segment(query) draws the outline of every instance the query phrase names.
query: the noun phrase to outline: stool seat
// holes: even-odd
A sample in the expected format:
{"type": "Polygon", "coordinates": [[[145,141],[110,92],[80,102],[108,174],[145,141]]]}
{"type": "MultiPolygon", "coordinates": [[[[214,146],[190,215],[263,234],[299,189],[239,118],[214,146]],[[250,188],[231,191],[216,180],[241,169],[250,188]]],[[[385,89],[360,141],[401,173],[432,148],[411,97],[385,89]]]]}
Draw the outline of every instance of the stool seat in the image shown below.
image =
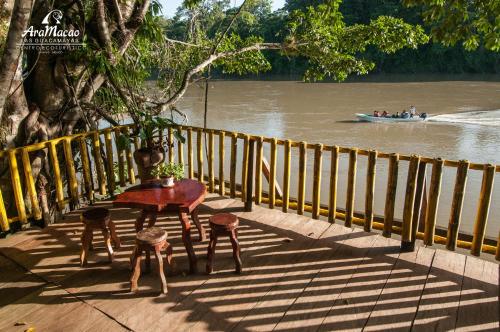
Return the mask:
{"type": "Polygon", "coordinates": [[[238,227],[239,223],[238,217],[230,213],[220,213],[214,215],[209,218],[209,222],[211,225],[211,227],[216,226],[220,226],[225,228],[228,230],[236,229],[238,227]]]}
{"type": "Polygon", "coordinates": [[[82,214],[82,218],[84,222],[99,221],[109,218],[110,216],[109,210],[105,208],[92,208],[92,209],[84,211],[82,214]]]}
{"type": "Polygon", "coordinates": [[[168,235],[166,231],[161,229],[162,228],[155,227],[151,227],[142,230],[137,233],[136,239],[137,241],[142,243],[143,244],[148,244],[153,245],[162,242],[166,240],[168,235]]]}

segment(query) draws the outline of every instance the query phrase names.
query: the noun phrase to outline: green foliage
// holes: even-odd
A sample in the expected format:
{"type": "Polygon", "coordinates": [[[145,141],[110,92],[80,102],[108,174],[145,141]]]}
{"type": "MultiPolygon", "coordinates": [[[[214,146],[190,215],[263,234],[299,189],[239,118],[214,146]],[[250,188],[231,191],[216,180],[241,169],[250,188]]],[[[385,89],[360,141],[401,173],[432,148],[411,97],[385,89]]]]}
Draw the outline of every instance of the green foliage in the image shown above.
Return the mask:
{"type": "Polygon", "coordinates": [[[303,10],[293,10],[288,25],[289,33],[285,40],[290,46],[295,47],[298,53],[308,58],[309,66],[304,75],[305,81],[316,81],[331,77],[337,80],[345,80],[349,74],[355,73],[359,75],[368,73],[374,67],[374,63],[359,56],[365,51],[368,46],[374,46],[386,53],[392,53],[405,47],[414,48],[429,41],[421,26],[406,23],[401,19],[385,16],[381,16],[365,25],[359,24],[348,26],[344,23],[343,16],[339,9],[341,0],[331,0],[315,7],[310,6],[303,10]]]}
{"type": "MultiPolygon", "coordinates": [[[[213,45],[220,39],[216,52],[234,52],[232,56],[217,60],[213,65],[213,69],[224,74],[244,75],[250,73],[258,73],[270,70],[272,66],[269,60],[277,57],[257,50],[241,53],[235,52],[249,46],[271,41],[283,44],[280,54],[288,58],[292,56],[307,59],[307,65],[304,69],[304,80],[309,81],[323,80],[329,77],[341,81],[351,74],[365,74],[374,68],[374,62],[362,56],[368,47],[373,46],[388,54],[404,48],[414,48],[429,41],[421,27],[406,23],[401,19],[385,16],[376,18],[365,24],[346,25],[340,9],[341,0],[328,0],[292,10],[288,16],[282,11],[271,13],[269,0],[248,1],[234,20],[236,9],[230,7],[227,1],[202,2],[189,9],[180,9],[172,20],[168,22],[167,33],[170,38],[180,38],[187,36],[184,40],[202,47],[213,45]],[[232,22],[227,35],[220,40],[221,27],[228,26],[232,22]],[[182,33],[182,29],[187,29],[187,35],[182,33]],[[196,24],[193,24],[193,17],[196,17],[196,24]]],[[[184,56],[175,57],[182,60],[173,66],[182,64],[188,67],[190,62],[198,63],[209,56],[210,47],[203,51],[185,46],[173,46],[177,49],[182,49],[184,56]]],[[[178,71],[169,66],[170,70],[162,69],[162,76],[165,82],[164,87],[173,87],[181,80],[167,77],[178,71]]],[[[281,61],[280,66],[290,66],[281,61]]]]}
{"type": "Polygon", "coordinates": [[[154,139],[159,135],[160,131],[170,127],[174,127],[173,132],[175,138],[184,143],[185,139],[178,128],[176,128],[177,124],[173,119],[166,118],[159,116],[154,116],[149,112],[141,111],[137,111],[136,113],[139,119],[138,128],[138,135],[144,143],[145,142],[150,148],[154,143],[154,139]]]}
{"type": "Polygon", "coordinates": [[[421,6],[423,9],[422,15],[424,20],[431,28],[431,35],[438,41],[447,46],[452,46],[461,41],[466,50],[476,50],[481,44],[487,49],[497,52],[500,52],[500,1],[495,0],[403,0],[404,5],[412,7],[421,6]]]}
{"type": "Polygon", "coordinates": [[[177,180],[183,179],[184,175],[184,165],[182,164],[168,163],[163,163],[158,165],[151,171],[151,175],[155,177],[173,177],[177,180]]]}
{"type": "MultiPolygon", "coordinates": [[[[223,73],[242,75],[250,73],[257,73],[270,70],[271,66],[261,51],[248,51],[250,52],[241,53],[231,57],[222,59],[215,62],[215,69],[219,66],[221,67],[223,73]]],[[[262,43],[264,42],[263,38],[254,36],[243,39],[235,33],[231,33],[229,37],[223,38],[217,50],[219,52],[224,52],[237,51],[243,48],[262,43]]]]}

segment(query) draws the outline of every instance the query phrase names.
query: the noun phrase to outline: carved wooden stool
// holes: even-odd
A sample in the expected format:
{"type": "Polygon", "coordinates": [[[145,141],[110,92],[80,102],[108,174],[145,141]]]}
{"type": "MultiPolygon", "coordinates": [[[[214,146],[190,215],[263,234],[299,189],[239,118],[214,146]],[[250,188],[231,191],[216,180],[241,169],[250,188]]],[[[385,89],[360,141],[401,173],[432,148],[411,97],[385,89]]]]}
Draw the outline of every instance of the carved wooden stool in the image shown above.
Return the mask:
{"type": "Polygon", "coordinates": [[[108,253],[109,262],[113,262],[113,250],[111,244],[111,240],[117,249],[121,247],[120,240],[116,233],[115,225],[111,220],[109,210],[105,208],[93,208],[82,213],[81,220],[85,226],[84,230],[81,237],[82,247],[80,258],[81,267],[87,264],[87,258],[89,250],[92,245],[93,235],[93,230],[100,230],[103,234],[105,246],[108,253]]]}
{"type": "Polygon", "coordinates": [[[242,264],[240,256],[241,251],[237,237],[237,229],[239,224],[239,220],[235,215],[228,213],[222,213],[211,216],[209,219],[209,224],[211,229],[210,238],[207,254],[207,258],[206,273],[212,273],[213,269],[213,262],[217,240],[219,235],[224,235],[229,236],[233,250],[233,257],[236,265],[235,272],[240,274],[242,271],[242,264]]]}
{"type": "Polygon", "coordinates": [[[133,251],[131,259],[131,266],[133,270],[130,282],[131,282],[130,289],[131,292],[136,292],[138,289],[138,282],[141,272],[141,266],[142,252],[146,252],[146,270],[150,272],[150,252],[154,251],[157,260],[158,268],[158,272],[161,282],[161,290],[165,295],[167,292],[167,284],[163,269],[163,259],[161,256],[161,250],[166,248],[166,254],[167,262],[170,266],[172,258],[172,247],[167,241],[167,232],[157,227],[150,227],[138,232],[136,238],[136,245],[133,251]]]}

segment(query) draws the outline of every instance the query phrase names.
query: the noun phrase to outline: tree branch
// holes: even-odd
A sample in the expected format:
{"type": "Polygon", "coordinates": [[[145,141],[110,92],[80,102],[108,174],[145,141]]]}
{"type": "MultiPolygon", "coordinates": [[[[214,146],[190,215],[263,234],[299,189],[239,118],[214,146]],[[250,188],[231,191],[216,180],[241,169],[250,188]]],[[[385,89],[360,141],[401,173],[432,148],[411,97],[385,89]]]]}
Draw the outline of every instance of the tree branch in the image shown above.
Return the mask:
{"type": "MultiPolygon", "coordinates": [[[[126,24],[128,30],[124,35],[121,43],[118,48],[118,53],[121,57],[125,53],[132,42],[136,33],[144,19],[144,18],[147,13],[150,4],[150,0],[143,0],[142,3],[136,5],[132,14],[130,18],[126,24]]],[[[106,76],[100,73],[97,73],[92,76],[83,89],[82,93],[80,98],[85,102],[89,103],[92,98],[94,94],[104,82],[106,80],[106,76]]],[[[116,64],[116,56],[113,61],[110,61],[112,65],[116,64]]]]}
{"type": "Polygon", "coordinates": [[[108,57],[111,62],[115,61],[112,48],[112,44],[111,37],[106,19],[104,0],[97,0],[96,5],[96,14],[97,18],[98,34],[105,49],[108,57]]]}
{"type": "Polygon", "coordinates": [[[118,21],[118,25],[123,33],[127,32],[126,31],[126,27],[125,26],[123,17],[120,6],[118,2],[118,0],[113,0],[113,3],[116,15],[118,21]]]}
{"type": "Polygon", "coordinates": [[[222,52],[220,53],[212,54],[204,61],[185,73],[180,87],[167,101],[163,102],[158,102],[157,105],[159,112],[170,106],[175,104],[185,93],[192,77],[196,74],[203,71],[206,67],[210,65],[217,60],[234,56],[248,52],[254,51],[269,50],[277,50],[285,48],[282,44],[278,43],[259,43],[253,45],[242,48],[238,50],[222,52]]]}

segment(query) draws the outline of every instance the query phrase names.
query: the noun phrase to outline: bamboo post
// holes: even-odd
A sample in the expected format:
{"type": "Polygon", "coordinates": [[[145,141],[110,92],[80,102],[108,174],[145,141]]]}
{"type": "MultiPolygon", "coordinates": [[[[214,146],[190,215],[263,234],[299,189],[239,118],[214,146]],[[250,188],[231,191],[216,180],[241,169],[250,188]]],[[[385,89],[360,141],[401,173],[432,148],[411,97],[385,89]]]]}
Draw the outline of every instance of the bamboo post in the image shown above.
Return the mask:
{"type": "Polygon", "coordinates": [[[219,134],[219,195],[225,195],[225,187],[224,170],[225,148],[224,146],[225,142],[225,133],[226,132],[222,131],[219,134]]]}
{"type": "Polygon", "coordinates": [[[440,193],[441,188],[442,176],[442,171],[444,163],[444,160],[440,158],[436,158],[433,163],[431,181],[429,191],[429,197],[426,211],[425,216],[426,214],[424,233],[424,245],[433,245],[434,241],[435,230],[440,193]]]}
{"type": "Polygon", "coordinates": [[[249,146],[249,135],[244,135],[243,152],[242,168],[241,183],[241,197],[243,202],[247,201],[246,200],[247,179],[248,173],[248,168],[249,146]]]}
{"type": "MultiPolygon", "coordinates": [[[[496,250],[496,255],[495,257],[497,261],[500,261],[500,232],[499,230],[499,235],[497,239],[496,250]]],[[[5,208],[3,206],[3,201],[1,197],[1,191],[0,193],[0,212],[1,210],[1,209],[5,210],[5,208]]],[[[3,219],[3,216],[2,217],[3,219]]]]}
{"type": "Polygon", "coordinates": [[[230,197],[235,199],[236,195],[236,177],[237,155],[237,134],[233,132],[232,134],[231,132],[231,146],[230,167],[230,197]]]}
{"type": "Polygon", "coordinates": [[[74,163],[71,145],[71,139],[68,137],[66,137],[63,143],[64,153],[66,161],[66,165],[68,180],[69,193],[70,193],[72,202],[75,206],[79,204],[78,185],[76,177],[75,165],[74,163]]]}
{"type": "Polygon", "coordinates": [[[249,144],[248,160],[247,167],[248,167],[247,174],[246,196],[245,205],[245,210],[246,212],[250,212],[252,211],[253,199],[253,192],[254,170],[253,164],[254,156],[254,149],[255,143],[254,139],[250,139],[249,144]]]}
{"type": "Polygon", "coordinates": [[[174,150],[173,152],[174,146],[173,131],[172,127],[169,126],[168,129],[168,136],[167,140],[168,152],[168,159],[170,163],[173,163],[174,161],[174,150]]]}
{"type": "Polygon", "coordinates": [[[394,218],[394,214],[396,195],[397,186],[398,178],[399,158],[399,154],[391,154],[389,157],[389,162],[388,179],[386,197],[384,213],[384,222],[383,237],[391,237],[392,231],[392,226],[394,218]]]}
{"type": "Polygon", "coordinates": [[[410,251],[414,251],[417,237],[417,233],[423,205],[423,200],[425,189],[427,162],[420,161],[417,173],[415,196],[413,208],[412,224],[411,231],[411,244],[409,248],[410,251]]]}
{"type": "Polygon", "coordinates": [[[94,201],[94,194],[90,163],[86,141],[86,137],[82,136],[79,139],[80,150],[82,165],[83,177],[86,194],[89,201],[92,202],[94,201]]]}
{"type": "Polygon", "coordinates": [[[354,208],[355,192],[356,176],[357,154],[357,149],[351,149],[349,153],[349,159],[348,174],[347,185],[346,202],[345,227],[351,227],[353,218],[354,208]]]}
{"type": "Polygon", "coordinates": [[[417,175],[420,161],[420,157],[415,155],[411,155],[410,161],[408,169],[407,182],[406,188],[404,205],[403,212],[403,218],[401,238],[401,250],[406,251],[411,251],[413,242],[412,235],[413,208],[414,208],[416,189],[417,175]]]}
{"type": "Polygon", "coordinates": [[[323,144],[316,144],[315,147],[314,155],[313,178],[313,188],[312,211],[312,219],[319,219],[320,206],[320,202],[321,196],[320,197],[321,187],[321,183],[322,161],[322,156],[323,144]]]}
{"type": "Polygon", "coordinates": [[[455,250],[458,237],[458,233],[460,225],[463,205],[466,187],[467,175],[470,163],[465,160],[461,160],[457,169],[454,191],[452,201],[450,216],[447,233],[447,237],[446,246],[448,250],[455,250]]]}
{"type": "Polygon", "coordinates": [[[197,129],[197,163],[198,161],[197,169],[198,181],[203,182],[204,182],[204,178],[203,159],[203,146],[202,135],[202,131],[201,129],[197,129]]]}
{"type": "Polygon", "coordinates": [[[301,141],[299,147],[299,165],[298,188],[298,195],[297,210],[297,214],[303,215],[304,211],[305,201],[306,183],[307,157],[307,142],[301,141]]]}
{"type": "Polygon", "coordinates": [[[282,211],[286,213],[289,207],[290,187],[290,179],[291,157],[291,141],[286,139],[284,147],[284,161],[283,182],[282,211]]]}
{"type": "Polygon", "coordinates": [[[335,221],[336,215],[337,192],[338,174],[339,150],[338,146],[332,146],[331,157],[330,175],[329,192],[329,198],[328,217],[328,221],[332,223],[336,222],[335,221]]]}
{"type": "Polygon", "coordinates": [[[194,178],[193,161],[193,145],[192,134],[192,130],[191,128],[187,128],[187,141],[188,141],[187,145],[188,165],[188,176],[189,180],[194,178]]]}
{"type": "Polygon", "coordinates": [[[42,214],[39,205],[36,190],[35,183],[32,172],[31,163],[28,151],[23,148],[22,151],[22,159],[25,178],[32,209],[33,214],[35,219],[38,220],[42,219],[42,214]]]}
{"type": "Polygon", "coordinates": [[[276,185],[276,172],[277,164],[276,166],[277,154],[277,139],[273,138],[271,142],[270,149],[270,161],[269,188],[269,208],[272,208],[271,209],[275,207],[276,193],[275,187],[276,185]]]}
{"type": "Polygon", "coordinates": [[[493,187],[496,166],[489,164],[484,166],[483,176],[480,195],[476,217],[474,225],[473,239],[472,241],[471,254],[476,256],[480,255],[485,235],[486,228],[490,205],[493,187]]]}
{"type": "Polygon", "coordinates": [[[208,154],[207,158],[208,166],[209,190],[209,192],[213,193],[215,189],[215,185],[214,164],[214,135],[213,130],[209,130],[208,143],[208,154]]]}
{"type": "Polygon", "coordinates": [[[3,198],[3,195],[0,189],[0,229],[5,232],[9,231],[10,229],[10,227],[7,215],[3,198]]]}
{"type": "Polygon", "coordinates": [[[373,211],[374,200],[375,182],[376,171],[377,151],[369,151],[368,158],[366,183],[365,204],[365,217],[364,230],[369,233],[372,229],[373,219],[374,212],[373,211]]]}
{"type": "Polygon", "coordinates": [[[263,151],[263,137],[261,136],[257,138],[256,154],[255,173],[255,203],[260,206],[262,199],[262,173],[263,151]]]}
{"type": "Polygon", "coordinates": [[[111,132],[109,129],[104,131],[105,139],[106,156],[107,166],[108,180],[108,184],[110,195],[114,195],[115,190],[116,186],[114,172],[114,165],[113,150],[111,132]]]}
{"type": "Polygon", "coordinates": [[[106,187],[106,179],[104,173],[103,162],[101,156],[100,150],[100,146],[101,142],[100,141],[99,132],[95,131],[92,136],[92,144],[95,166],[97,174],[97,178],[101,195],[106,195],[107,190],[106,187]]]}
{"type": "Polygon", "coordinates": [[[60,210],[64,209],[64,199],[63,186],[57,154],[56,143],[53,141],[49,141],[49,152],[53,170],[54,174],[54,178],[56,191],[56,199],[60,210]]]}
{"type": "Polygon", "coordinates": [[[135,184],[136,181],[135,176],[134,165],[133,158],[133,154],[130,146],[129,145],[126,149],[126,157],[128,177],[128,182],[131,184],[135,184]]]}
{"type": "Polygon", "coordinates": [[[119,182],[122,187],[126,186],[125,165],[126,160],[125,149],[122,149],[124,148],[120,146],[120,140],[122,135],[121,130],[118,126],[117,128],[114,128],[115,136],[115,143],[117,151],[118,159],[118,168],[119,182]]]}
{"type": "MultiPolygon", "coordinates": [[[[183,141],[179,139],[177,140],[178,158],[178,163],[184,165],[183,145],[183,141]]],[[[182,126],[179,126],[178,129],[180,134],[182,134],[182,126]]]]}

